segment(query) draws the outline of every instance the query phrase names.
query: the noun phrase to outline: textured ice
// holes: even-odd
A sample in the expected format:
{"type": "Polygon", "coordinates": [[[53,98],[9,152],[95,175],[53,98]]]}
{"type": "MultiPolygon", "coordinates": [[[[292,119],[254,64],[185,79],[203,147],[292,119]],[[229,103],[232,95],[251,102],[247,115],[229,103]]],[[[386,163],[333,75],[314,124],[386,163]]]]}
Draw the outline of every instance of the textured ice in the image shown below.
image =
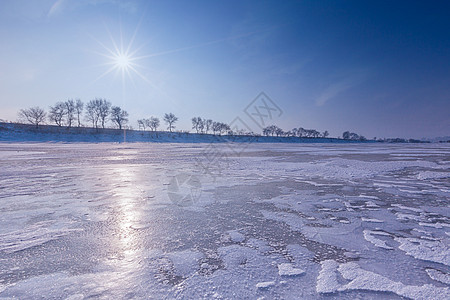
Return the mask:
{"type": "Polygon", "coordinates": [[[3,251],[7,253],[11,253],[23,250],[32,247],[38,246],[50,241],[55,240],[72,232],[79,231],[83,229],[71,228],[60,228],[52,221],[40,221],[42,222],[37,222],[31,225],[26,226],[20,230],[9,232],[5,234],[0,234],[0,251],[3,251]]]}
{"type": "Polygon", "coordinates": [[[173,264],[175,269],[175,274],[183,277],[187,277],[196,271],[199,267],[199,261],[203,256],[203,254],[199,252],[196,252],[189,250],[178,252],[172,252],[167,255],[173,264]]]}
{"type": "Polygon", "coordinates": [[[378,299],[383,298],[448,299],[450,199],[450,184],[444,175],[449,173],[450,146],[443,144],[417,145],[359,144],[334,145],[330,144],[250,144],[245,150],[237,151],[238,144],[84,144],[20,144],[0,143],[0,298],[35,299],[144,299],[149,297],[163,299],[378,299]],[[221,156],[211,164],[209,153],[221,156]]]}

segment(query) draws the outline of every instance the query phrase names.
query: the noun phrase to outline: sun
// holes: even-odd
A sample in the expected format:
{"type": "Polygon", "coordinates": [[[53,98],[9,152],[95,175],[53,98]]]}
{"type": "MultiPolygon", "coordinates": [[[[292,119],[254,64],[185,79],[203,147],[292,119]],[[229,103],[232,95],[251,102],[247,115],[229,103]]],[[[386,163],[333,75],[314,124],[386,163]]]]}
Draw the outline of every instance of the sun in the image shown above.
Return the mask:
{"type": "Polygon", "coordinates": [[[143,46],[133,49],[133,45],[138,27],[135,32],[127,45],[124,45],[122,30],[120,30],[120,36],[118,41],[114,38],[110,31],[107,29],[110,39],[111,45],[107,46],[99,40],[92,37],[103,49],[103,52],[93,51],[97,54],[103,56],[107,61],[99,66],[108,66],[107,70],[95,79],[94,83],[109,74],[114,73],[122,78],[122,87],[124,88],[126,79],[130,80],[134,86],[134,81],[133,77],[138,77],[142,79],[146,82],[150,81],[138,70],[144,67],[138,62],[148,56],[142,56],[136,55],[143,46]]]}
{"type": "Polygon", "coordinates": [[[114,56],[113,61],[116,67],[122,69],[130,69],[132,66],[132,57],[124,53],[118,53],[118,54],[114,56]]]}

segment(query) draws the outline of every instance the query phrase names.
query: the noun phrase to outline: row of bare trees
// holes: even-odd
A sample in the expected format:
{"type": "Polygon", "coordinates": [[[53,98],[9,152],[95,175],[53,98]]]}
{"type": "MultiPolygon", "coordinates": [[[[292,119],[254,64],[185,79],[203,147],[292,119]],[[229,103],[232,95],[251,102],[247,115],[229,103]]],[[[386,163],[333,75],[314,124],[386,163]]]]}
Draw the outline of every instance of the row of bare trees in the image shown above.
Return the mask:
{"type": "Polygon", "coordinates": [[[320,132],[316,130],[312,129],[305,129],[301,127],[297,128],[293,128],[293,129],[289,131],[285,131],[279,127],[275,125],[271,125],[264,128],[263,129],[263,135],[267,136],[288,137],[290,136],[295,137],[299,137],[318,138],[320,137],[325,138],[329,136],[329,135],[328,131],[320,132]]]}
{"type": "Polygon", "coordinates": [[[204,119],[200,117],[195,117],[191,119],[192,123],[192,129],[195,129],[197,133],[204,133],[208,134],[211,130],[214,134],[218,134],[220,135],[225,133],[232,134],[230,126],[228,124],[220,122],[216,122],[210,119],[204,119]]]}
{"type": "Polygon", "coordinates": [[[74,126],[81,127],[82,125],[83,110],[86,108],[84,119],[93,125],[91,127],[100,128],[98,127],[105,128],[108,121],[112,121],[114,125],[121,129],[128,123],[128,112],[127,112],[118,106],[112,106],[111,102],[101,98],[96,98],[89,101],[86,105],[79,99],[76,100],[70,99],[66,101],[61,101],[50,107],[48,113],[43,109],[39,107],[33,107],[26,109],[21,109],[18,114],[20,121],[24,121],[32,124],[37,127],[41,124],[45,123],[46,118],[47,119],[58,126],[66,126],[70,128],[74,126]]]}
{"type": "MultiPolygon", "coordinates": [[[[148,128],[152,131],[156,131],[160,125],[160,119],[156,117],[152,117],[145,119],[146,118],[137,120],[138,124],[139,130],[144,130],[145,131],[147,127],[148,128]]],[[[163,120],[167,125],[167,129],[171,132],[172,132],[172,130],[176,128],[174,124],[178,121],[178,117],[177,117],[172,113],[165,113],[163,120]]]]}
{"type": "Polygon", "coordinates": [[[342,134],[342,138],[346,140],[356,140],[363,141],[367,140],[364,136],[360,135],[357,134],[349,131],[346,131],[342,134]]]}
{"type": "Polygon", "coordinates": [[[57,102],[54,106],[50,106],[50,109],[48,115],[49,120],[59,126],[63,126],[65,122],[68,127],[72,127],[73,123],[76,121],[79,128],[81,125],[81,118],[84,106],[83,102],[79,99],[76,100],[70,99],[64,102],[57,102]]]}
{"type": "MultiPolygon", "coordinates": [[[[84,106],[86,109],[85,116],[85,120],[91,123],[93,128],[104,128],[109,120],[113,122],[121,130],[128,122],[128,112],[117,106],[112,106],[111,102],[101,98],[96,98],[89,101],[86,106],[80,99],[75,100],[71,99],[63,102],[57,102],[54,106],[50,106],[48,115],[43,108],[35,107],[19,110],[19,119],[35,125],[37,128],[39,124],[45,123],[47,118],[58,126],[82,126],[82,118],[84,106]]],[[[313,129],[305,129],[301,127],[286,131],[275,125],[271,125],[263,128],[263,135],[267,136],[288,137],[292,137],[325,138],[329,136],[328,131],[320,132],[313,129]]],[[[239,134],[243,135],[247,133],[242,132],[233,132],[228,124],[198,117],[191,118],[192,124],[192,129],[199,133],[228,134],[228,135],[239,134]]],[[[153,116],[147,119],[138,119],[139,130],[148,128],[152,131],[157,131],[160,125],[159,118],[153,116]]],[[[163,118],[168,130],[172,132],[178,119],[173,113],[166,113],[163,118]]],[[[346,140],[367,140],[364,136],[349,131],[345,131],[341,137],[346,140]]],[[[258,135],[254,133],[247,134],[258,135]]]]}

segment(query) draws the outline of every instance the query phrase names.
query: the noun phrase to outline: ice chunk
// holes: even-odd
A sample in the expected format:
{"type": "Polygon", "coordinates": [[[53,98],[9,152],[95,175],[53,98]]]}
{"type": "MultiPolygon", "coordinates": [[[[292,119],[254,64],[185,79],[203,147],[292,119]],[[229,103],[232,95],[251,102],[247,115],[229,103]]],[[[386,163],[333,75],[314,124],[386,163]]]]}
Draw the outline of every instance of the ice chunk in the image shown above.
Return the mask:
{"type": "Polygon", "coordinates": [[[363,217],[362,216],[361,221],[365,222],[380,223],[384,223],[384,221],[382,220],[377,219],[373,218],[367,218],[363,217]]]}
{"type": "Polygon", "coordinates": [[[426,269],[426,271],[430,278],[437,281],[450,285],[450,275],[441,271],[434,269],[433,269],[429,268],[431,269],[426,269]]]}
{"type": "MultiPolygon", "coordinates": [[[[86,298],[85,295],[81,294],[76,294],[72,295],[66,298],[65,300],[81,300],[86,298]]],[[[1,288],[0,291],[1,293],[1,288]]]]}
{"type": "Polygon", "coordinates": [[[278,264],[279,275],[282,276],[295,276],[302,275],[306,272],[302,269],[298,268],[294,268],[292,264],[288,263],[278,264]]]}
{"type": "Polygon", "coordinates": [[[438,222],[436,223],[431,223],[419,222],[418,224],[422,226],[438,228],[438,229],[442,229],[444,227],[450,227],[450,224],[438,222]]]}
{"type": "Polygon", "coordinates": [[[418,259],[426,260],[444,264],[448,266],[450,265],[450,248],[443,241],[437,240],[433,240],[414,238],[409,238],[395,237],[394,240],[400,243],[399,249],[400,249],[406,252],[406,254],[410,255],[418,259]]]}
{"type": "Polygon", "coordinates": [[[340,286],[337,279],[337,275],[336,271],[338,267],[338,263],[333,260],[326,260],[321,262],[321,269],[317,278],[316,289],[317,293],[332,293],[337,291],[340,286]]]}
{"type": "Polygon", "coordinates": [[[375,237],[373,236],[375,235],[379,235],[390,236],[388,233],[381,231],[364,230],[363,233],[366,240],[371,243],[377,247],[382,248],[389,250],[395,249],[394,248],[387,245],[385,241],[382,240],[375,237]]]}
{"type": "Polygon", "coordinates": [[[273,281],[268,281],[266,282],[261,282],[256,284],[256,287],[259,289],[267,289],[275,285],[275,282],[273,281]]]}
{"type": "Polygon", "coordinates": [[[231,231],[227,231],[227,233],[232,241],[238,243],[243,242],[245,240],[245,236],[241,233],[236,230],[229,230],[231,231]]]}
{"type": "Polygon", "coordinates": [[[421,180],[432,179],[436,179],[449,178],[449,174],[446,172],[425,171],[424,171],[418,172],[417,179],[421,180]]]}
{"type": "Polygon", "coordinates": [[[399,204],[391,204],[391,206],[396,207],[400,209],[413,211],[416,212],[423,212],[423,210],[418,208],[410,207],[399,204]]]}
{"type": "Polygon", "coordinates": [[[357,264],[353,262],[342,264],[337,268],[344,278],[351,281],[338,289],[339,291],[354,290],[363,290],[379,292],[392,292],[400,296],[401,296],[413,299],[450,299],[450,288],[442,288],[427,284],[420,286],[404,285],[403,283],[390,280],[390,279],[375,273],[361,269],[357,264]]]}
{"type": "Polygon", "coordinates": [[[169,253],[167,256],[172,262],[174,266],[175,270],[175,274],[184,277],[188,277],[198,269],[198,261],[203,257],[202,253],[189,250],[184,251],[176,252],[169,253]]]}

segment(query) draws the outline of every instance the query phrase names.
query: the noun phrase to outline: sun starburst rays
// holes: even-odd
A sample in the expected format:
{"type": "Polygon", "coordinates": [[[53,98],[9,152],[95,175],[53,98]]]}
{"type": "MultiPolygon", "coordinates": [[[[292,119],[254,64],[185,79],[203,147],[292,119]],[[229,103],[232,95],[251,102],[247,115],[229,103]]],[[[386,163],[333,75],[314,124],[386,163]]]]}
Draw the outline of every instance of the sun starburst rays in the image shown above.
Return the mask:
{"type": "Polygon", "coordinates": [[[119,38],[114,38],[110,30],[105,25],[110,41],[110,46],[93,37],[92,37],[101,47],[104,50],[93,52],[105,58],[107,61],[99,66],[107,66],[106,70],[93,81],[96,82],[101,79],[110,74],[113,73],[115,78],[120,77],[122,81],[122,88],[125,90],[126,81],[131,81],[132,85],[136,87],[135,82],[133,77],[138,77],[144,80],[145,82],[150,83],[150,82],[147,78],[139,69],[145,68],[138,62],[146,57],[146,55],[142,56],[137,56],[137,55],[144,45],[136,48],[133,47],[140,24],[136,28],[127,45],[125,46],[121,27],[119,31],[119,38]]]}

